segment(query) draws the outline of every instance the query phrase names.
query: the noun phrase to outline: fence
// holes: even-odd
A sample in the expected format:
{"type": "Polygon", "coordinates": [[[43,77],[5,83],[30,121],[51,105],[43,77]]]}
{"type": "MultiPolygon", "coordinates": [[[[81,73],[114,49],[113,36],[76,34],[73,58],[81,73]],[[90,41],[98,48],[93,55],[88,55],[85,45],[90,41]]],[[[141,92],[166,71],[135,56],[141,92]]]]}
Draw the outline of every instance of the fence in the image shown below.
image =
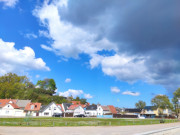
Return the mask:
{"type": "Polygon", "coordinates": [[[113,114],[113,118],[138,118],[138,115],[125,115],[117,114],[113,114]]]}

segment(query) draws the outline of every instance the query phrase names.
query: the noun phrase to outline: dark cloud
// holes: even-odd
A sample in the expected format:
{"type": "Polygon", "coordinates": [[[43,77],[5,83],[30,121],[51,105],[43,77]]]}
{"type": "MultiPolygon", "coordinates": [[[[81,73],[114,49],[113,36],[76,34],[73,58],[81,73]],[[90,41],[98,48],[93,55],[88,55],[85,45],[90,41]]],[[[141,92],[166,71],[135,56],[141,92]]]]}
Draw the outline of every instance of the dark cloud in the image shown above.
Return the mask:
{"type": "Polygon", "coordinates": [[[98,39],[105,37],[118,45],[119,51],[116,53],[125,53],[129,55],[137,55],[141,56],[148,57],[145,63],[151,74],[153,79],[152,83],[160,84],[164,85],[167,89],[175,89],[175,87],[179,87],[180,75],[180,57],[179,53],[180,47],[180,7],[179,9],[180,1],[178,0],[141,0],[137,1],[127,0],[87,0],[89,1],[81,0],[70,0],[68,4],[68,9],[59,11],[61,15],[63,20],[70,22],[74,25],[84,28],[99,35],[98,39]]]}

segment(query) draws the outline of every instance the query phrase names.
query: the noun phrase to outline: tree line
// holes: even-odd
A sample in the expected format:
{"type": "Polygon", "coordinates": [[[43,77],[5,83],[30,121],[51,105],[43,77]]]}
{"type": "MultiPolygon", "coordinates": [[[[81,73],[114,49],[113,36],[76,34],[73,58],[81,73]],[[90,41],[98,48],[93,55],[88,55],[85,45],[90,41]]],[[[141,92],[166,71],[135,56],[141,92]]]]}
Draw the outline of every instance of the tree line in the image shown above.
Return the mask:
{"type": "Polygon", "coordinates": [[[73,98],[72,96],[67,98],[62,96],[57,95],[56,90],[57,88],[54,79],[51,79],[47,78],[43,80],[39,80],[36,84],[31,83],[27,76],[20,76],[16,74],[12,73],[9,73],[2,76],[0,76],[0,99],[4,99],[8,98],[15,99],[29,99],[33,102],[39,102],[46,105],[53,101],[54,102],[58,104],[65,103],[69,103],[72,101],[81,101],[82,104],[84,104],[88,101],[84,98],[78,98],[80,97],[73,98]]]}
{"type": "MultiPolygon", "coordinates": [[[[179,119],[180,113],[180,101],[179,103],[180,99],[180,88],[179,88],[173,93],[173,97],[171,102],[168,97],[169,96],[163,95],[157,95],[153,98],[151,99],[151,103],[155,110],[156,109],[158,108],[162,110],[164,109],[168,109],[175,113],[175,114],[179,119]]],[[[144,101],[140,100],[135,104],[136,108],[141,109],[145,109],[143,108],[147,105],[146,104],[144,101]]],[[[159,112],[159,115],[163,114],[160,110],[159,112]]]]}

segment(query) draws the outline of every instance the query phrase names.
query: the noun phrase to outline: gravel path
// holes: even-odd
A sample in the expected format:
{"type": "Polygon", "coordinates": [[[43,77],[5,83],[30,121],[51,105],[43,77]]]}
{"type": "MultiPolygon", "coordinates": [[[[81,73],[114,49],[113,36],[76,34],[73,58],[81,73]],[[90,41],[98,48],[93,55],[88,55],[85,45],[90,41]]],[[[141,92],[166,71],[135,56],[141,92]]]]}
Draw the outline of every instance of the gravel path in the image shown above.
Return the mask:
{"type": "MultiPolygon", "coordinates": [[[[122,126],[104,127],[4,127],[0,127],[0,135],[130,135],[137,134],[154,130],[157,130],[172,127],[176,126],[180,126],[180,123],[172,123],[170,124],[163,124],[147,125],[129,126],[122,126]]],[[[180,130],[180,129],[176,129],[176,131],[172,133],[178,133],[180,130]]],[[[173,134],[175,135],[177,134],[173,134]]]]}

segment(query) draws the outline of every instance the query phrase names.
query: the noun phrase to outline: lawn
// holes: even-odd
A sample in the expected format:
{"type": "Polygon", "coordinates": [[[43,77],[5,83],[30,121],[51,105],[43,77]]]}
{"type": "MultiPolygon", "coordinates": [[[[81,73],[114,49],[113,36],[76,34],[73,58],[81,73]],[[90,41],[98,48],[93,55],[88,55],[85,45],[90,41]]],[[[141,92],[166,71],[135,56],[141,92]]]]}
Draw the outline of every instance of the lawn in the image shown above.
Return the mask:
{"type": "MultiPolygon", "coordinates": [[[[134,125],[143,125],[156,124],[160,124],[160,119],[116,119],[90,118],[51,118],[53,117],[47,118],[33,118],[27,117],[25,118],[0,118],[0,126],[27,126],[40,127],[44,127],[63,126],[115,126],[134,125]]],[[[169,123],[178,122],[178,120],[165,119],[164,122],[165,123],[169,123]]]]}

